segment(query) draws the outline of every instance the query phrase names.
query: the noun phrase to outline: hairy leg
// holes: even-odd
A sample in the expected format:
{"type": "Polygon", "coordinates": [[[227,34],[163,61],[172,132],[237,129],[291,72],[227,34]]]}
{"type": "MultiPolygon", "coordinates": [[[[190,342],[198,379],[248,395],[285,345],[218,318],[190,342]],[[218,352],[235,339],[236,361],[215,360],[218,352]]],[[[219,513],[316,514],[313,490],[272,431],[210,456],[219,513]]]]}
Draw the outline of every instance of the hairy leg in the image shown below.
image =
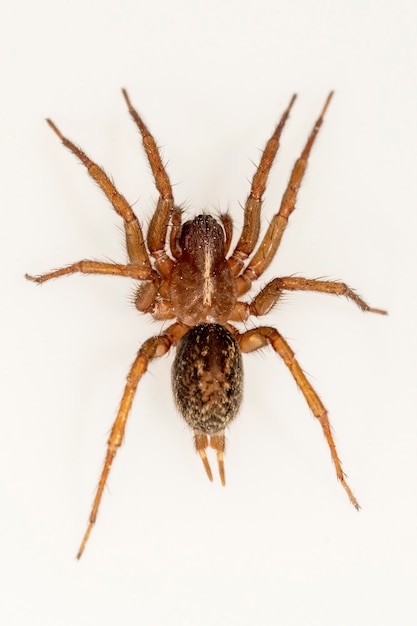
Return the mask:
{"type": "Polygon", "coordinates": [[[336,448],[332,434],[327,411],[316,392],[306,377],[288,344],[276,329],[269,327],[260,327],[246,332],[241,335],[238,340],[242,352],[250,352],[263,347],[269,344],[281,357],[293,376],[295,381],[303,394],[314,416],[319,422],[321,426],[328,445],[335,468],[337,476],[354,507],[359,510],[359,505],[346,480],[336,448]]]}
{"type": "Polygon", "coordinates": [[[258,278],[268,267],[275,255],[279,246],[289,218],[295,207],[299,189],[306,171],[311,150],[318,134],[320,128],[323,122],[324,116],[332,97],[333,92],[331,92],[328,97],[318,119],[317,120],[299,159],[295,163],[290,179],[283,197],[279,211],[272,219],[268,229],[263,239],[242,275],[237,278],[239,295],[249,290],[252,282],[258,278]]]}
{"type": "Polygon", "coordinates": [[[131,207],[123,195],[119,193],[115,186],[103,170],[95,163],[79,148],[62,134],[55,124],[48,118],[47,122],[62,142],[81,162],[86,168],[89,174],[101,188],[111,203],[115,211],[123,218],[126,238],[127,251],[131,262],[137,264],[151,267],[150,260],[147,252],[141,227],[131,207]]]}
{"type": "Polygon", "coordinates": [[[250,191],[245,205],[244,216],[244,223],[241,235],[236,247],[228,260],[229,265],[235,277],[240,273],[247,258],[253,251],[259,237],[260,223],[260,214],[262,202],[262,198],[266,187],[268,177],[279,147],[280,137],[291,110],[297,96],[293,95],[287,108],[284,112],[273,134],[267,143],[264,150],[258,167],[253,177],[250,191]]]}

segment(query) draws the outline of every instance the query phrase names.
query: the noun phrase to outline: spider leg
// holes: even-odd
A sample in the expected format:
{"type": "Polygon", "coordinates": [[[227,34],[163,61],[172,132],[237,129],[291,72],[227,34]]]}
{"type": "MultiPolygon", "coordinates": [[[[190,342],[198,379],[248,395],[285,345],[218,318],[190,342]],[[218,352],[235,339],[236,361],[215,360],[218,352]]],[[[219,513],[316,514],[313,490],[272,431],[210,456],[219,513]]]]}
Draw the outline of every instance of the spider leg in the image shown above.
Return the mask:
{"type": "Polygon", "coordinates": [[[142,141],[153,175],[156,187],[159,193],[159,198],[156,209],[152,217],[148,231],[147,238],[147,243],[149,251],[156,261],[155,265],[160,273],[165,277],[169,277],[173,264],[172,260],[167,255],[165,249],[166,236],[168,226],[174,206],[172,187],[168,175],[162,162],[160,154],[154,138],[140,116],[132,105],[126,90],[123,88],[122,92],[127,105],[129,112],[140,132],[142,137],[142,141]]]}
{"type": "Polygon", "coordinates": [[[259,237],[260,223],[260,214],[262,202],[262,197],[266,187],[268,177],[279,147],[280,136],[284,127],[296,98],[296,95],[293,95],[287,108],[284,112],[279,123],[276,127],[274,132],[266,145],[261,157],[260,162],[252,180],[251,189],[246,202],[244,212],[244,224],[240,238],[233,252],[228,260],[229,265],[232,271],[234,276],[238,276],[241,271],[246,260],[253,251],[259,237]]]}
{"type": "Polygon", "coordinates": [[[182,213],[181,209],[178,207],[174,207],[172,213],[171,221],[170,242],[170,249],[172,256],[173,254],[174,259],[179,260],[181,257],[182,252],[178,244],[178,238],[181,228],[182,221],[181,217],[182,213]]]}
{"type": "Polygon", "coordinates": [[[111,203],[114,209],[122,218],[124,222],[127,249],[129,258],[132,263],[146,266],[150,268],[151,264],[146,248],[142,230],[135,214],[124,196],[118,192],[116,188],[102,168],[92,161],[89,158],[84,152],[62,134],[55,124],[49,118],[46,121],[62,142],[82,163],[86,167],[89,174],[101,188],[111,203]]]}
{"type": "Polygon", "coordinates": [[[279,354],[290,371],[307,402],[314,416],[319,422],[328,445],[335,468],[337,476],[348,496],[350,501],[358,511],[360,507],[356,499],[347,483],[345,475],[340,462],[332,434],[327,411],[316,392],[306,377],[295,357],[294,353],[288,344],[275,328],[268,327],[260,327],[243,333],[238,340],[242,352],[250,352],[256,350],[265,346],[269,343],[275,351],[279,354]]]}
{"type": "Polygon", "coordinates": [[[249,315],[254,315],[259,316],[266,315],[274,305],[285,290],[292,291],[313,291],[341,296],[345,296],[359,306],[364,311],[387,315],[387,311],[380,309],[371,307],[350,288],[345,283],[337,281],[327,281],[297,277],[281,277],[272,280],[257,294],[249,305],[249,315]]]}
{"type": "Polygon", "coordinates": [[[126,424],[139,381],[147,369],[149,364],[152,360],[165,354],[173,344],[175,340],[176,327],[181,325],[174,324],[161,335],[152,337],[143,343],[130,369],[122,399],[118,411],[108,442],[107,451],[104,464],[89,519],[88,525],[77,555],[77,559],[81,558],[93,527],[96,521],[97,516],[102,496],[113,461],[120,446],[123,440],[126,424]]]}
{"type": "Polygon", "coordinates": [[[219,216],[225,232],[225,240],[224,255],[226,256],[229,250],[232,241],[233,235],[233,221],[229,213],[223,213],[219,216]]]}
{"type": "Polygon", "coordinates": [[[249,290],[252,282],[258,278],[264,272],[271,262],[274,257],[279,246],[289,218],[295,207],[298,192],[307,168],[308,160],[311,150],[323,121],[326,111],[333,95],[332,91],[327,98],[324,106],[317,120],[299,159],[295,163],[289,182],[281,202],[281,205],[278,213],[274,215],[263,239],[242,275],[237,278],[239,295],[241,295],[249,290]]]}
{"type": "Polygon", "coordinates": [[[128,277],[140,280],[153,281],[157,278],[157,273],[151,267],[134,265],[124,265],[92,261],[86,260],[82,260],[71,265],[42,275],[34,276],[27,274],[24,275],[28,280],[39,283],[47,282],[45,281],[74,273],[97,274],[104,274],[122,276],[128,277]]]}

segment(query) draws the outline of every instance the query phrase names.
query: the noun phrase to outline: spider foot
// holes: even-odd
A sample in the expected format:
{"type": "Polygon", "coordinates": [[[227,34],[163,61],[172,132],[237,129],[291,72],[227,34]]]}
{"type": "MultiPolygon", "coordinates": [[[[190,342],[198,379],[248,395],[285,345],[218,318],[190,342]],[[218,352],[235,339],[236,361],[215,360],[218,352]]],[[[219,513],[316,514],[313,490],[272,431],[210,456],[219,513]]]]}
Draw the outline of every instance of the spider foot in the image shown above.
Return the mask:
{"type": "Polygon", "coordinates": [[[93,522],[90,521],[88,525],[87,529],[85,533],[81,544],[77,554],[76,556],[77,560],[81,560],[80,559],[83,554],[84,550],[89,538],[91,531],[93,527],[93,522]]]}
{"type": "Polygon", "coordinates": [[[355,508],[358,512],[361,508],[357,500],[353,494],[345,479],[345,478],[344,474],[340,481],[344,489],[348,496],[351,503],[355,508]]]}
{"type": "Polygon", "coordinates": [[[375,313],[383,315],[388,315],[388,312],[389,311],[376,308],[369,307],[367,310],[369,312],[375,313]]]}
{"type": "Polygon", "coordinates": [[[43,282],[42,278],[44,277],[40,276],[34,276],[27,274],[25,274],[25,278],[30,281],[38,283],[42,283],[43,282]]]}

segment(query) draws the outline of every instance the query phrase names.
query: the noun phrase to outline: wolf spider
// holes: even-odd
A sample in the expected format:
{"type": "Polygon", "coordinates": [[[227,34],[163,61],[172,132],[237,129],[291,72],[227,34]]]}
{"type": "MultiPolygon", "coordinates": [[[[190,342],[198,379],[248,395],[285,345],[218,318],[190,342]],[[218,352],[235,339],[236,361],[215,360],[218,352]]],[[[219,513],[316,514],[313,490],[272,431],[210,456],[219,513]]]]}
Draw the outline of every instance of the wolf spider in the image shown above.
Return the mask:
{"type": "Polygon", "coordinates": [[[159,196],[145,239],[139,222],[130,205],[101,168],[61,133],[51,119],[46,121],[66,147],[83,163],[89,174],[99,185],[124,223],[129,263],[121,264],[82,260],[69,266],[38,276],[26,276],[29,280],[39,283],[74,273],[117,275],[140,281],[135,300],[136,308],[142,313],[148,313],[156,320],[176,320],[158,335],[150,338],[141,346],[128,374],[124,393],[109,437],[106,456],[87,528],[76,558],[81,557],[96,519],[103,492],[113,460],[123,440],[126,424],[138,383],[152,360],[165,354],[173,347],[177,349],[172,371],[172,384],[176,405],[187,423],[193,429],[195,445],[210,481],[212,474],[205,450],[210,446],[216,451],[221,483],[225,485],[224,455],[225,447],[225,429],[236,416],[241,403],[243,387],[242,353],[252,352],[268,345],[283,359],[321,426],[328,445],[338,478],[354,507],[360,507],[346,480],[336,449],[325,407],[303,372],[287,342],[275,328],[262,326],[240,333],[231,322],[245,322],[251,316],[259,317],[268,313],[284,291],[312,291],[345,296],[365,311],[382,314],[387,311],[370,307],[344,283],[291,276],[274,278],[249,302],[240,300],[271,263],[276,253],[289,218],[295,207],[298,191],[306,170],[308,159],[333,94],[329,95],[301,154],[294,167],[279,210],[272,219],[265,235],[254,253],[259,238],[261,205],[269,174],[279,146],[280,137],[296,97],[292,97],[263,152],[245,205],[243,228],[235,248],[228,256],[233,234],[232,220],[228,214],[221,214],[219,220],[204,213],[182,224],[182,210],[174,204],[172,187],[153,137],[123,90],[128,109],[139,130],[159,196]],[[170,230],[167,244],[168,225],[170,230]]]}

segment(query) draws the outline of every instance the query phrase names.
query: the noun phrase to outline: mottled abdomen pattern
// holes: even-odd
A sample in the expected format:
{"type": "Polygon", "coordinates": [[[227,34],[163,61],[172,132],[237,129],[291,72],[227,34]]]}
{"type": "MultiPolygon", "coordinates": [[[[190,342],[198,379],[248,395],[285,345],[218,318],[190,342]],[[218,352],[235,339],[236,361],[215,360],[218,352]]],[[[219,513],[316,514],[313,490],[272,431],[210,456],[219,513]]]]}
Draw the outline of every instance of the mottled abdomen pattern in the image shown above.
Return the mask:
{"type": "Polygon", "coordinates": [[[172,381],[174,397],[177,407],[189,426],[195,430],[211,435],[222,431],[236,417],[241,403],[243,390],[243,371],[241,355],[237,341],[228,329],[221,325],[204,323],[191,328],[180,340],[172,370],[172,381]]]}

